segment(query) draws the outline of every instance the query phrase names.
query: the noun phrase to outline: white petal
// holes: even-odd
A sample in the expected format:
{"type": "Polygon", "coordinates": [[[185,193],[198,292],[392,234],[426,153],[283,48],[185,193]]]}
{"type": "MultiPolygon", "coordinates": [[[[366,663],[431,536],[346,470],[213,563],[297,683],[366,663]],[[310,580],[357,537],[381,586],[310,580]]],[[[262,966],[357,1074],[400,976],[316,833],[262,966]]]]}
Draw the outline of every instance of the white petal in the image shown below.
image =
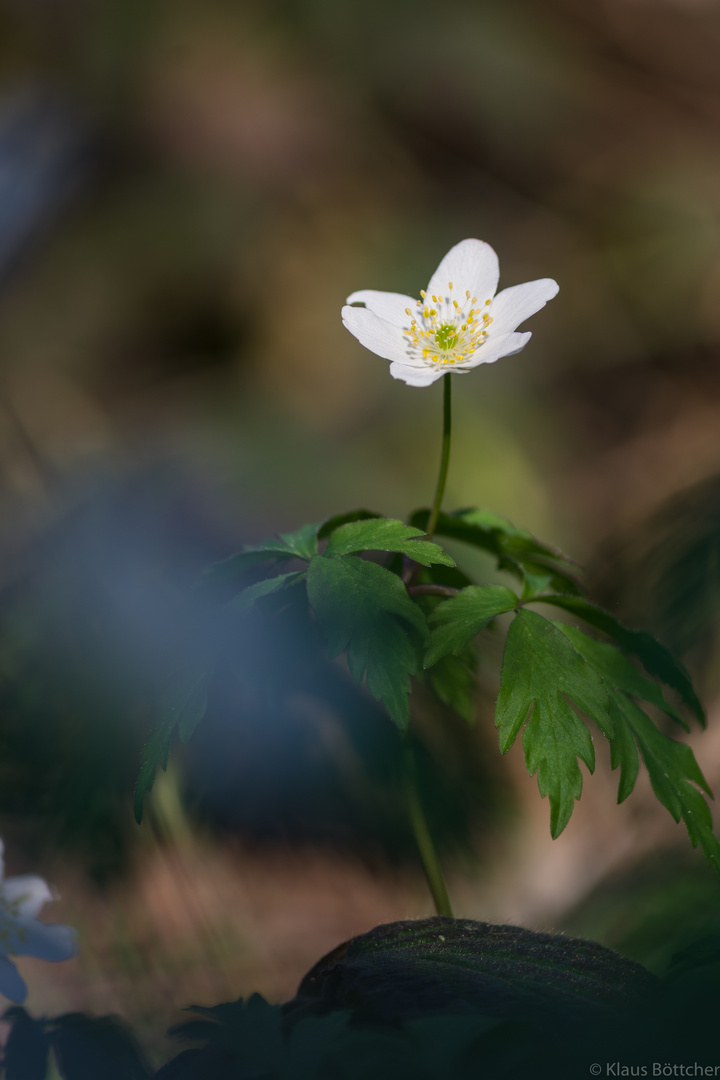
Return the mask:
{"type": "Polygon", "coordinates": [[[485,363],[491,363],[503,357],[517,353],[525,346],[532,336],[531,332],[505,334],[497,339],[495,336],[489,337],[486,343],[478,349],[476,353],[463,365],[466,369],[475,367],[485,363]]]}
{"type": "Polygon", "coordinates": [[[14,922],[13,927],[4,944],[8,951],[17,955],[26,955],[53,962],[68,960],[77,953],[77,937],[74,928],[58,924],[45,924],[35,919],[19,919],[14,922]]]}
{"type": "Polygon", "coordinates": [[[22,1004],[25,1000],[27,996],[27,987],[14,964],[7,956],[0,956],[0,993],[11,1001],[17,1004],[22,1004]]]}
{"type": "Polygon", "coordinates": [[[369,310],[380,318],[400,327],[409,327],[411,321],[407,315],[406,309],[410,309],[415,314],[417,310],[416,306],[417,300],[402,294],[369,290],[361,290],[350,295],[345,302],[350,305],[359,302],[363,302],[369,310]]]}
{"type": "Polygon", "coordinates": [[[505,335],[513,331],[524,321],[539,310],[557,294],[559,287],[553,279],[541,279],[505,289],[496,296],[490,309],[493,321],[491,325],[493,334],[505,335]]]}
{"type": "Polygon", "coordinates": [[[465,301],[465,292],[469,290],[471,297],[476,297],[481,305],[495,295],[499,277],[498,258],[493,249],[485,242],[475,239],[466,239],[453,247],[443,259],[433,275],[427,288],[428,301],[435,295],[448,296],[448,283],[453,282],[453,296],[462,305],[465,301]]]}
{"type": "Polygon", "coordinates": [[[345,306],[342,310],[342,321],[346,328],[369,350],[386,359],[407,363],[408,341],[400,328],[379,318],[368,309],[345,306]]]}
{"type": "Polygon", "coordinates": [[[11,904],[17,903],[17,914],[26,917],[35,917],[45,903],[53,900],[53,895],[47,883],[40,876],[30,875],[8,878],[0,887],[0,895],[11,904]]]}
{"type": "Polygon", "coordinates": [[[390,373],[393,378],[403,381],[409,386],[424,387],[429,386],[447,372],[447,367],[438,365],[431,368],[423,364],[421,368],[405,364],[401,362],[393,362],[390,367],[390,373]]]}

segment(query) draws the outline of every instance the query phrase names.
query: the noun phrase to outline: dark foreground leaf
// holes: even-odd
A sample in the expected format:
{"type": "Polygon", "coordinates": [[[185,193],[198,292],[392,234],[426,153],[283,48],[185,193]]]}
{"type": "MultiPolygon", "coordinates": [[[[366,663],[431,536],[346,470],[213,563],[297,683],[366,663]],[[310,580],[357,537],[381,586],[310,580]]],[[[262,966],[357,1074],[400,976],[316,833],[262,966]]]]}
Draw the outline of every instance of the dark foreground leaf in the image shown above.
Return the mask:
{"type": "Polygon", "coordinates": [[[63,1015],[54,1021],[50,1039],[63,1080],[149,1080],[150,1071],[129,1028],[118,1018],[110,1016],[95,1018],[79,1013],[63,1015]]]}
{"type": "Polygon", "coordinates": [[[5,1012],[3,1019],[12,1025],[5,1044],[3,1063],[5,1080],[45,1080],[48,1064],[48,1058],[50,1046],[45,1023],[33,1018],[21,1007],[12,1007],[5,1012]]]}
{"type": "Polygon", "coordinates": [[[436,917],[421,920],[396,922],[379,927],[338,947],[320,961],[301,982],[296,999],[287,1006],[289,1014],[306,1015],[319,1007],[345,1007],[351,1001],[356,1014],[393,1023],[444,1013],[467,1014],[550,1025],[556,1031],[568,1030],[584,1016],[627,1005],[654,985],[654,980],[642,967],[593,942],[463,919],[436,917]]]}

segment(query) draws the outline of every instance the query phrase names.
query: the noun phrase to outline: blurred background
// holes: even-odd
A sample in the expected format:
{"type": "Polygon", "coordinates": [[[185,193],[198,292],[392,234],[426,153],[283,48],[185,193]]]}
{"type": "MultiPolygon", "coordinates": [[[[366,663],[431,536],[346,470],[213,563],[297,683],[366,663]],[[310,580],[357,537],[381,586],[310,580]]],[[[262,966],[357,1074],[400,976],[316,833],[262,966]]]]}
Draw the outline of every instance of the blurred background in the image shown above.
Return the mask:
{"type": "MultiPolygon", "coordinates": [[[[440,435],[440,389],[409,389],[342,329],[339,309],[349,292],[368,287],[417,294],[444,253],[463,237],[482,237],[500,253],[501,287],[548,275],[560,282],[559,298],[532,320],[533,340],[524,352],[457,381],[455,435],[446,506],[486,505],[570,552],[585,566],[594,596],[682,653],[696,678],[711,719],[692,744],[713,788],[719,789],[720,433],[720,4],[717,0],[460,0],[441,5],[392,0],[0,0],[0,822],[9,874],[41,871],[62,893],[51,917],[80,927],[81,954],[65,966],[24,962],[32,1011],[116,1011],[128,1018],[159,1060],[170,1051],[160,1035],[182,1006],[260,993],[283,1001],[322,952],[377,923],[431,911],[393,784],[393,737],[382,714],[334,668],[293,663],[292,704],[283,712],[218,693],[206,721],[155,786],[142,827],[132,821],[131,795],[157,674],[171,661],[187,612],[183,599],[204,566],[264,536],[361,505],[400,518],[432,498],[440,435]]],[[[457,915],[590,935],[646,963],[662,964],[679,934],[718,920],[720,889],[646,786],[619,808],[605,755],[563,837],[550,842],[547,810],[517,751],[500,761],[491,719],[501,645],[487,634],[474,728],[416,693],[418,742],[429,813],[447,862],[457,915]]],[[[282,675],[296,646],[262,639],[282,675]]]]}

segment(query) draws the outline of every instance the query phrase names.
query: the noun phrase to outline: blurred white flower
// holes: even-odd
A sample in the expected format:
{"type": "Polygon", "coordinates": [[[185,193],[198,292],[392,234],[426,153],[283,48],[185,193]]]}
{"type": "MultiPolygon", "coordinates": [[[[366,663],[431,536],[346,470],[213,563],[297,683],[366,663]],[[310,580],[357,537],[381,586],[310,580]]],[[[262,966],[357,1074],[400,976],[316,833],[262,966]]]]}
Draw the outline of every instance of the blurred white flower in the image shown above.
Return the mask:
{"type": "Polygon", "coordinates": [[[428,386],[448,372],[464,373],[477,366],[520,351],[531,337],[531,332],[515,333],[516,328],[558,293],[558,285],[553,279],[542,279],[508,288],[496,295],[499,273],[497,255],[489,245],[477,239],[466,239],[451,249],[441,262],[419,300],[401,294],[366,290],[353,293],[342,310],[343,324],[365,347],[391,362],[389,374],[411,386],[428,386]],[[348,306],[361,303],[366,307],[348,306]]]}
{"type": "Polygon", "coordinates": [[[46,882],[38,876],[28,875],[4,879],[3,843],[0,839],[0,993],[17,1004],[23,1003],[27,995],[27,987],[10,956],[25,955],[53,962],[69,959],[77,953],[76,933],[72,928],[63,925],[43,923],[36,918],[44,903],[54,898],[46,882]]]}

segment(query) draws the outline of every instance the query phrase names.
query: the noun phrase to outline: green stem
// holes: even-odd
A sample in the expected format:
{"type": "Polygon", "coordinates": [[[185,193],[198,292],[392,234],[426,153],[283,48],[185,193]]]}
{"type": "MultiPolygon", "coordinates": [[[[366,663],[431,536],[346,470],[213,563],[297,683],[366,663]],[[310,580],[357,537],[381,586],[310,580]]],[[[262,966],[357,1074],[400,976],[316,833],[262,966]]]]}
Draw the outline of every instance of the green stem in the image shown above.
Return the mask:
{"type": "Polygon", "coordinates": [[[427,528],[427,540],[432,539],[437,523],[445,490],[450,456],[452,419],[451,406],[451,376],[448,372],[443,379],[443,429],[442,446],[440,466],[432,511],[427,528]]]}
{"type": "Polygon", "coordinates": [[[405,795],[411,824],[425,874],[435,906],[437,915],[453,917],[453,914],[447,889],[436,851],[429,830],[420,798],[417,782],[415,760],[411,746],[405,740],[404,749],[404,766],[403,775],[405,795]]]}

